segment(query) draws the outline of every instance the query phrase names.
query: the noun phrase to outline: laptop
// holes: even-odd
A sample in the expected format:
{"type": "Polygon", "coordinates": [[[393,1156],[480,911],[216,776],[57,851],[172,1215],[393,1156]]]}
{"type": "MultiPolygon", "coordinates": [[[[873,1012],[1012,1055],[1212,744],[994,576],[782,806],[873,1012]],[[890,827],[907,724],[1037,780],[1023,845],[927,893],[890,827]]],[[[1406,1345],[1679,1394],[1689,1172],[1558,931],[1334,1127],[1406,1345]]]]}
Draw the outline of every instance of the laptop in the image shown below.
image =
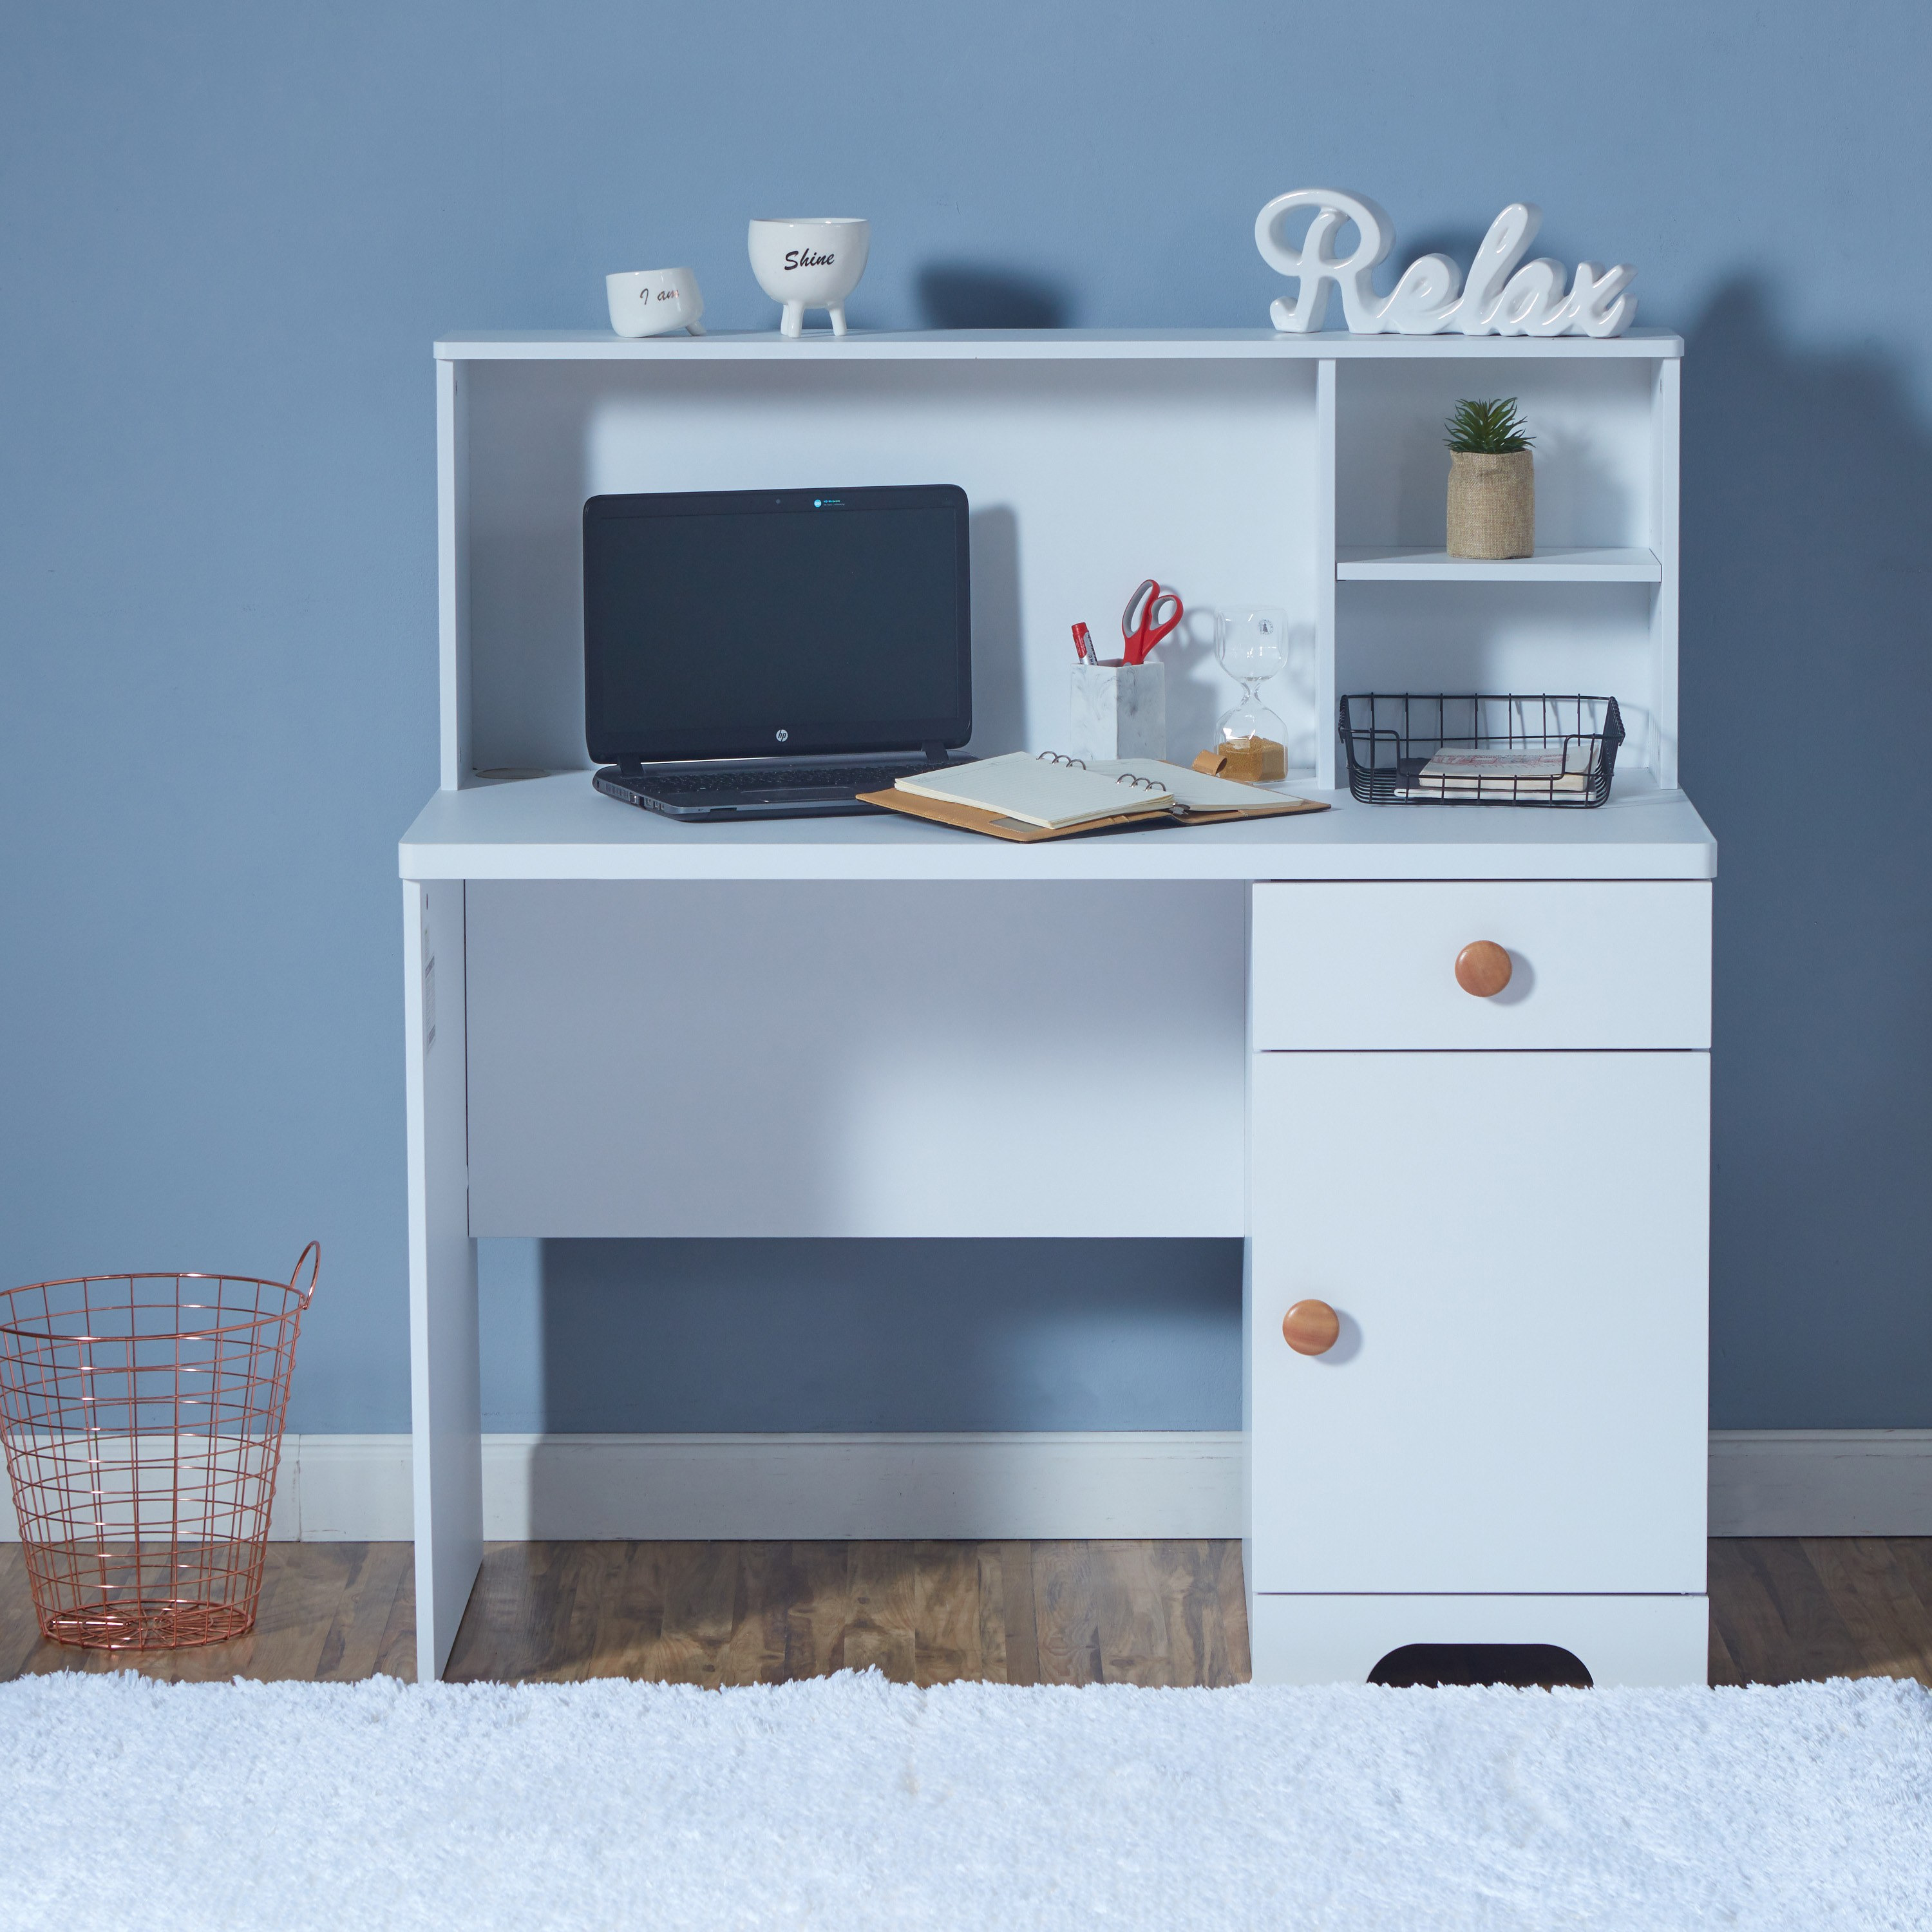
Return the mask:
{"type": "Polygon", "coordinates": [[[586,501],[583,518],[586,733],[598,791],[668,817],[693,822],[874,812],[854,795],[945,764],[972,732],[968,497],[956,485],[604,495],[586,501]]]}

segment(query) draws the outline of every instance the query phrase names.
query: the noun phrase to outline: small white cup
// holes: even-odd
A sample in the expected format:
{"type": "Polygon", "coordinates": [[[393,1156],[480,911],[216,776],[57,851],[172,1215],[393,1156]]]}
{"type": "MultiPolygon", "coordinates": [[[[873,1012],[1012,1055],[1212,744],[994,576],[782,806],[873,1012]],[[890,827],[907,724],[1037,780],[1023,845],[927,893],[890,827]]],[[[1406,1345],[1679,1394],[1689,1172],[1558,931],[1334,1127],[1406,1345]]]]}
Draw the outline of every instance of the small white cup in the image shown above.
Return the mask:
{"type": "Polygon", "coordinates": [[[606,275],[607,290],[612,328],[620,337],[636,338],[664,333],[682,327],[694,336],[705,334],[700,320],[705,306],[692,270],[681,267],[652,271],[622,272],[606,275]]]}
{"type": "Polygon", "coordinates": [[[752,270],[764,292],[783,305],[780,333],[793,339],[800,335],[805,308],[827,308],[834,336],[843,337],[848,331],[843,304],[863,274],[869,248],[869,222],[860,218],[751,220],[747,244],[752,270]]]}

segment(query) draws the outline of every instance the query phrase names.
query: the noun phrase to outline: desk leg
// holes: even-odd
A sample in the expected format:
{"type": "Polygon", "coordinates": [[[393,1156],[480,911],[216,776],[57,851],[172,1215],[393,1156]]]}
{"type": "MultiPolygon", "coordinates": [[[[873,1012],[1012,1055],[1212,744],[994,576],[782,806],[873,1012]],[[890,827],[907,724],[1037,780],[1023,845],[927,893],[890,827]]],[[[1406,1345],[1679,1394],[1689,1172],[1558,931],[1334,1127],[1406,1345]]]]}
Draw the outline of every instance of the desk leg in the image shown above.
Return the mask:
{"type": "Polygon", "coordinates": [[[407,1138],[417,1682],[440,1678],[479,1569],[482,1546],[479,1360],[476,1244],[469,1234],[464,884],[404,882],[406,976],[407,1138]]]}

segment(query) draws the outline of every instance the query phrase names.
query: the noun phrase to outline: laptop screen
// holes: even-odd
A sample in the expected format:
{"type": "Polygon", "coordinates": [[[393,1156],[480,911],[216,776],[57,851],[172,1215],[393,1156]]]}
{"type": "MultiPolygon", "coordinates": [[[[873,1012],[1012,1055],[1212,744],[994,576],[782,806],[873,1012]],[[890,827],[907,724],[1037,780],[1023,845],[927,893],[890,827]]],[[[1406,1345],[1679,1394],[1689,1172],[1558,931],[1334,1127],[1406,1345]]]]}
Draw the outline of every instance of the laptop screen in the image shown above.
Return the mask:
{"type": "Polygon", "coordinates": [[[941,485],[781,492],[717,492],[596,496],[584,507],[584,560],[586,741],[597,762],[879,751],[965,743],[971,729],[968,502],[962,489],[941,485]]]}

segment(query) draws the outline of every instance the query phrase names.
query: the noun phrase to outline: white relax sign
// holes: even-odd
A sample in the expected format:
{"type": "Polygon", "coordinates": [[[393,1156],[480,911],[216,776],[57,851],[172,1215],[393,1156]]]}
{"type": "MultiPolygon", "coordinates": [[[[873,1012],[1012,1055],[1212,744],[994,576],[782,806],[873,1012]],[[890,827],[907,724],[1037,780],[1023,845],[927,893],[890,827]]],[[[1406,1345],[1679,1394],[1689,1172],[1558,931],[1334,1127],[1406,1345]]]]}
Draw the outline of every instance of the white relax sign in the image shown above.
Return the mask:
{"type": "Polygon", "coordinates": [[[1426,255],[1412,263],[1386,300],[1375,295],[1370,277],[1393,245],[1394,231],[1385,212],[1367,197],[1344,190],[1310,188],[1279,196],[1262,208],[1255,224],[1257,246],[1270,266],[1300,282],[1298,298],[1274,301],[1270,316],[1277,331],[1305,334],[1322,328],[1331,286],[1340,290],[1348,331],[1364,334],[1617,336],[1634,320],[1636,299],[1626,292],[1636,271],[1626,264],[1601,272],[1592,262],[1580,263],[1566,292],[1563,266],[1551,257],[1521,262],[1541,223],[1541,211],[1532,203],[1512,203],[1496,218],[1475,256],[1466,288],[1456,264],[1443,254],[1426,255]],[[1298,249],[1285,242],[1282,232],[1289,217],[1304,208],[1315,211],[1298,249]],[[1359,231],[1356,248],[1345,259],[1333,252],[1336,236],[1348,221],[1359,231]]]}

